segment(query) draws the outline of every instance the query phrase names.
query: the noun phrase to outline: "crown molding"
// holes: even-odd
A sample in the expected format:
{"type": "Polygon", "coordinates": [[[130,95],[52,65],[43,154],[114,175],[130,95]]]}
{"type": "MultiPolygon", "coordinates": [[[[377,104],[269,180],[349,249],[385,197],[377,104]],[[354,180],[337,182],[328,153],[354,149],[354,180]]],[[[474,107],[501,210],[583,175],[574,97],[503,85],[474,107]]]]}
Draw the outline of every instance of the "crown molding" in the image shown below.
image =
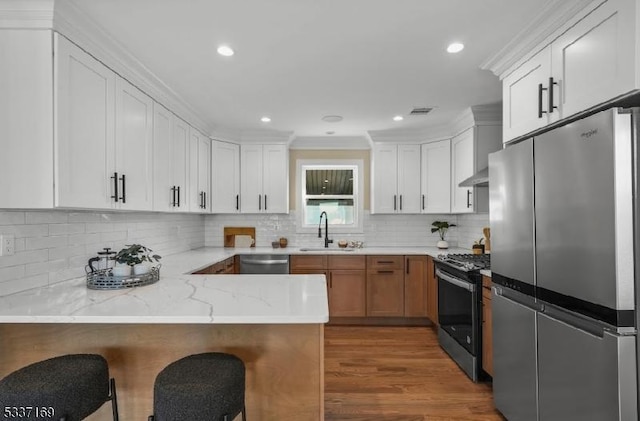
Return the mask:
{"type": "Polygon", "coordinates": [[[0,0],[0,29],[50,29],[53,27],[54,13],[54,0],[0,0]]]}
{"type": "Polygon", "coordinates": [[[211,133],[215,130],[176,92],[139,61],[124,45],[114,40],[112,36],[100,25],[88,16],[72,3],[68,2],[57,2],[54,10],[53,29],[67,37],[86,51],[158,102],[204,133],[211,133]]]}
{"type": "Polygon", "coordinates": [[[294,136],[293,132],[289,131],[267,130],[254,130],[252,131],[242,131],[240,137],[240,142],[244,144],[247,143],[278,144],[288,144],[292,141],[294,136]]]}
{"type": "Polygon", "coordinates": [[[547,0],[538,14],[532,18],[528,26],[524,28],[505,46],[482,63],[480,69],[489,70],[502,79],[506,76],[507,71],[523,61],[551,42],[579,20],[590,11],[606,0],[547,0]]]}
{"type": "Polygon", "coordinates": [[[289,146],[290,149],[301,150],[367,150],[371,149],[368,138],[364,136],[319,136],[315,137],[311,136],[298,136],[293,139],[289,146]]]}
{"type": "Polygon", "coordinates": [[[234,143],[240,143],[241,135],[240,131],[222,127],[218,126],[212,131],[210,136],[213,140],[217,140],[222,141],[234,143]]]}
{"type": "Polygon", "coordinates": [[[372,143],[378,143],[382,142],[387,143],[418,144],[450,138],[451,137],[451,126],[449,124],[445,125],[432,126],[425,129],[396,129],[390,130],[368,131],[372,143]]]}

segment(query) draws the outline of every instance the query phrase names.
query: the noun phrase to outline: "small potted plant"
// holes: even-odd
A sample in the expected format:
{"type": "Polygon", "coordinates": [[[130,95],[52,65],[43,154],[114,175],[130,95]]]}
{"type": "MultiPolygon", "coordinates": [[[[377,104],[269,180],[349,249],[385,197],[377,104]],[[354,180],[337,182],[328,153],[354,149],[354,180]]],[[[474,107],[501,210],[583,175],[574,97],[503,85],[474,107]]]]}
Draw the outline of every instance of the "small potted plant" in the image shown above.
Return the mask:
{"type": "Polygon", "coordinates": [[[132,267],[134,275],[143,275],[149,271],[149,267],[143,263],[147,262],[149,263],[158,262],[162,257],[156,254],[151,254],[152,250],[140,244],[131,244],[126,246],[118,252],[114,258],[115,261],[124,266],[116,266],[113,270],[114,275],[119,276],[127,276],[131,274],[132,267]]]}
{"type": "Polygon", "coordinates": [[[440,249],[448,249],[448,243],[445,239],[447,231],[451,227],[455,227],[455,224],[451,224],[446,221],[433,221],[431,231],[433,233],[438,232],[441,240],[437,242],[437,247],[440,249]]]}

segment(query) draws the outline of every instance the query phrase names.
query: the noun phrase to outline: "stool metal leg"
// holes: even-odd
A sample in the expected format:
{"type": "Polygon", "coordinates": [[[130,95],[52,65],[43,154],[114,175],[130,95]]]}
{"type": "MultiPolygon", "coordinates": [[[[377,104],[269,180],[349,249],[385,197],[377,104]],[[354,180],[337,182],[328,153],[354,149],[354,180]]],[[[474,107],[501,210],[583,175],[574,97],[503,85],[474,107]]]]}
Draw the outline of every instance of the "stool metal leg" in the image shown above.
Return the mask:
{"type": "Polygon", "coordinates": [[[109,399],[111,400],[112,406],[113,420],[115,421],[119,421],[118,409],[117,400],[117,395],[116,390],[115,379],[111,377],[110,382],[110,394],[109,399]]]}

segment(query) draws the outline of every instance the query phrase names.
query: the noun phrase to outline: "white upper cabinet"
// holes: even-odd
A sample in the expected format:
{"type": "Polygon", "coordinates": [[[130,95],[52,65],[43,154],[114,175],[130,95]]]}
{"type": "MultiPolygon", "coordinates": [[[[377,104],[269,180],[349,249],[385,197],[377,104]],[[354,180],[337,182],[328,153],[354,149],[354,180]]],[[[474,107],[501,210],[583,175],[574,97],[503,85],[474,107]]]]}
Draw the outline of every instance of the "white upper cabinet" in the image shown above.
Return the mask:
{"type": "Polygon", "coordinates": [[[187,145],[189,126],[183,121],[158,103],[154,103],[153,154],[154,158],[153,173],[153,210],[166,212],[179,211],[186,211],[188,207],[185,202],[187,173],[187,145]]]}
{"type": "Polygon", "coordinates": [[[52,35],[50,31],[32,31],[3,29],[0,33],[0,122],[0,192],[0,208],[51,208],[53,204],[53,175],[54,171],[53,150],[53,93],[52,76],[53,72],[52,51],[52,35]]]}
{"type": "Polygon", "coordinates": [[[372,170],[373,175],[372,190],[372,213],[420,213],[421,202],[420,181],[420,145],[374,144],[372,170]]]}
{"type": "Polygon", "coordinates": [[[421,145],[421,209],[422,213],[450,213],[451,209],[451,139],[447,139],[421,145]]]}
{"type": "Polygon", "coordinates": [[[548,111],[549,96],[547,87],[549,81],[551,65],[551,47],[548,46],[530,59],[503,80],[503,140],[507,141],[525,133],[530,132],[549,123],[551,115],[548,111]]]}
{"type": "Polygon", "coordinates": [[[488,212],[489,199],[488,194],[488,187],[460,187],[459,184],[479,171],[488,167],[488,154],[501,149],[501,125],[479,125],[469,128],[451,139],[451,213],[463,213],[488,212]]]}
{"type": "Polygon", "coordinates": [[[252,144],[241,146],[241,170],[240,209],[242,213],[288,213],[288,153],[286,145],[259,145],[252,144]]]}
{"type": "Polygon", "coordinates": [[[120,181],[119,192],[120,198],[117,204],[120,209],[135,210],[152,210],[153,204],[153,100],[148,96],[122,78],[116,77],[116,105],[115,170],[120,181]]]}
{"type": "Polygon", "coordinates": [[[56,171],[55,205],[62,207],[140,210],[152,210],[152,170],[153,100],[64,38],[55,34],[55,89],[56,107],[55,142],[57,162],[56,171]]]}
{"type": "Polygon", "coordinates": [[[553,89],[558,92],[557,104],[561,119],[567,117],[632,90],[636,87],[635,23],[637,18],[635,0],[608,0],[567,31],[552,43],[552,75],[557,85],[553,89]]]}
{"type": "Polygon", "coordinates": [[[211,165],[211,141],[191,126],[189,134],[189,167],[188,196],[186,199],[190,212],[205,213],[210,213],[211,208],[210,203],[211,198],[210,191],[211,165]]]}
{"type": "Polygon", "coordinates": [[[550,44],[540,46],[538,52],[518,67],[507,72],[503,80],[503,112],[504,116],[503,141],[507,142],[561,119],[567,118],[638,88],[636,47],[638,40],[636,33],[636,0],[607,0],[598,4],[573,25],[558,34],[550,44]]]}
{"type": "Polygon", "coordinates": [[[55,145],[57,161],[55,168],[55,205],[61,207],[91,208],[106,209],[115,207],[117,197],[120,201],[121,189],[115,194],[120,181],[115,173],[115,73],[60,35],[54,34],[55,52],[54,81],[56,118],[55,123],[55,145]]]}
{"type": "Polygon", "coordinates": [[[212,143],[212,183],[211,187],[212,201],[212,213],[237,213],[240,209],[239,201],[240,195],[240,146],[236,144],[213,140],[212,143]]]}

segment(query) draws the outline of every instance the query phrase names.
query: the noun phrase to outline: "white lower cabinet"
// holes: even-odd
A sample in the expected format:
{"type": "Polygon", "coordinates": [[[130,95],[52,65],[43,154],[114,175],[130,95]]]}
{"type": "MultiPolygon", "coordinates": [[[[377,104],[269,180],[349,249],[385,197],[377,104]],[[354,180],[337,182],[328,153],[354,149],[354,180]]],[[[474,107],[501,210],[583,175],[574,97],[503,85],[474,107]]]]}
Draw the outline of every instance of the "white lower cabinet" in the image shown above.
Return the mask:
{"type": "Polygon", "coordinates": [[[211,208],[210,203],[211,198],[210,191],[211,165],[211,140],[192,127],[190,127],[189,142],[189,167],[188,192],[186,200],[190,212],[203,213],[210,213],[211,208]]]}
{"type": "Polygon", "coordinates": [[[212,202],[212,213],[238,213],[240,210],[240,146],[237,144],[213,140],[212,143],[212,182],[211,186],[212,202]]]}
{"type": "Polygon", "coordinates": [[[187,147],[189,128],[188,124],[181,120],[168,110],[158,103],[154,103],[154,117],[153,150],[154,161],[153,170],[153,210],[165,212],[186,211],[188,207],[185,199],[187,180],[187,147]]]}
{"type": "Polygon", "coordinates": [[[421,145],[421,209],[422,213],[434,213],[441,214],[451,212],[451,139],[437,141],[421,145]]]}
{"type": "Polygon", "coordinates": [[[240,192],[240,212],[245,213],[288,213],[289,206],[288,201],[289,184],[288,179],[288,150],[286,145],[276,144],[250,144],[241,146],[241,172],[240,181],[241,187],[240,192]]]}

